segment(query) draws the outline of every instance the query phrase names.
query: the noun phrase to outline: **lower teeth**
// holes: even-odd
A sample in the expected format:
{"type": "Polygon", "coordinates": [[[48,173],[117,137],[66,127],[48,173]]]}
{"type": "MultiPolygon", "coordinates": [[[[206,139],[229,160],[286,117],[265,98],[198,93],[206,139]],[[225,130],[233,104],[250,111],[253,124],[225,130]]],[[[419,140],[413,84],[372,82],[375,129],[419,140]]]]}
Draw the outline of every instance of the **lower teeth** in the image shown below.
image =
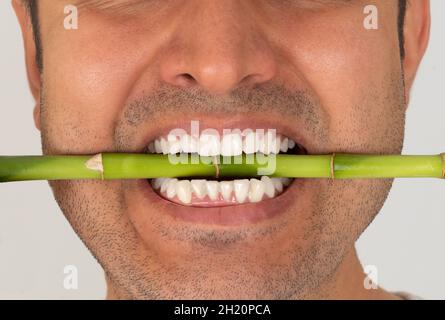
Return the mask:
{"type": "Polygon", "coordinates": [[[293,179],[287,178],[271,178],[264,176],[259,179],[247,179],[220,181],[200,179],[201,180],[179,180],[175,178],[158,178],[150,180],[153,188],[164,196],[171,200],[186,204],[224,203],[228,203],[239,204],[249,202],[253,203],[261,201],[268,198],[273,198],[282,193],[285,187],[289,185],[293,179]]]}

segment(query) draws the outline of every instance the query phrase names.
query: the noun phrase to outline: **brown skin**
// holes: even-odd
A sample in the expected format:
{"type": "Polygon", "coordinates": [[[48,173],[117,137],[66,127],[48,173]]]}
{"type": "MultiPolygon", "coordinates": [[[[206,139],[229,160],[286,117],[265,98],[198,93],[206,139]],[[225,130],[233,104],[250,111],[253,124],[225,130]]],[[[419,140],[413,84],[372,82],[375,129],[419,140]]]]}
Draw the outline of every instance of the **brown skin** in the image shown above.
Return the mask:
{"type": "MultiPolygon", "coordinates": [[[[121,7],[97,6],[101,1],[69,1],[70,5],[82,2],[78,31],[65,31],[62,26],[64,1],[39,0],[44,70],[39,74],[35,60],[35,47],[28,17],[19,0],[14,0],[13,4],[23,31],[30,88],[37,102],[34,114],[36,126],[41,130],[44,154],[90,154],[105,151],[138,151],[153,124],[161,125],[170,123],[172,115],[196,119],[205,113],[227,119],[266,111],[273,120],[299,129],[310,153],[346,152],[400,154],[403,145],[406,104],[417,69],[428,43],[430,18],[428,0],[412,0],[408,8],[405,28],[406,58],[401,61],[398,45],[396,1],[310,1],[224,0],[116,1],[121,7]],[[362,26],[364,6],[372,3],[378,5],[380,30],[367,32],[362,26]],[[256,104],[245,98],[248,93],[260,103],[256,104]],[[159,93],[167,93],[168,98],[160,98],[159,93]]],[[[346,181],[309,180],[302,189],[296,191],[297,199],[280,218],[256,225],[228,228],[194,225],[165,218],[159,207],[142,205],[130,181],[97,182],[77,181],[51,182],[55,198],[74,229],[106,271],[109,298],[385,298],[396,298],[382,290],[365,290],[363,286],[364,275],[353,244],[380,210],[391,187],[392,180],[368,180],[346,181]]]]}

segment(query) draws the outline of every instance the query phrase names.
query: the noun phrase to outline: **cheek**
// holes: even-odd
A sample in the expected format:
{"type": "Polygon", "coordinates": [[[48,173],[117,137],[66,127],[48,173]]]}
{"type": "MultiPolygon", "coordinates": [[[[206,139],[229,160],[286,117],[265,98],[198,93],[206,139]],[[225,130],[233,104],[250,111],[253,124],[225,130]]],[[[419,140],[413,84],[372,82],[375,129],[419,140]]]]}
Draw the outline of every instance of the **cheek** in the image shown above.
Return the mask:
{"type": "Polygon", "coordinates": [[[99,19],[90,18],[82,20],[82,27],[75,31],[62,31],[58,34],[53,34],[44,53],[46,63],[44,73],[45,117],[50,118],[46,123],[53,127],[47,132],[51,134],[52,144],[57,148],[85,152],[87,147],[93,151],[103,151],[108,148],[113,148],[113,137],[115,124],[122,115],[123,106],[131,97],[134,84],[137,81],[148,55],[145,56],[147,48],[138,45],[139,39],[125,28],[114,28],[99,19]]]}
{"type": "Polygon", "coordinates": [[[401,111],[392,107],[400,103],[400,88],[396,84],[401,81],[400,59],[395,30],[384,28],[390,24],[382,17],[380,22],[381,26],[379,30],[366,30],[363,26],[363,16],[359,14],[342,17],[325,17],[319,21],[300,23],[295,28],[293,39],[287,45],[291,50],[292,64],[297,68],[297,72],[301,80],[317,97],[329,116],[331,146],[340,148],[345,147],[348,152],[355,147],[358,152],[367,142],[367,148],[372,148],[371,143],[379,136],[379,132],[374,128],[384,128],[391,125],[390,121],[395,116],[389,113],[401,111]]]}

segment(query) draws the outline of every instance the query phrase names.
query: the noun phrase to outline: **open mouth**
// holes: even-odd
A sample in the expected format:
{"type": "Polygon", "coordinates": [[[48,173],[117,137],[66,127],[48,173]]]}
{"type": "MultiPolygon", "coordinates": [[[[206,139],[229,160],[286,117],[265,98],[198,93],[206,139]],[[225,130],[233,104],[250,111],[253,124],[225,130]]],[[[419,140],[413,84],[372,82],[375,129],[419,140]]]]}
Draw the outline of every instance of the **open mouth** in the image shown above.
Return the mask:
{"type": "MultiPolygon", "coordinates": [[[[295,179],[277,177],[257,176],[249,179],[245,177],[235,177],[228,179],[204,179],[197,177],[185,177],[180,179],[172,178],[158,178],[149,180],[154,191],[164,199],[183,206],[202,207],[221,207],[239,205],[249,203],[256,203],[275,198],[283,194],[295,179]]],[[[224,134],[202,133],[198,136],[183,134],[179,136],[171,134],[158,137],[149,143],[146,149],[146,153],[153,153],[169,155],[184,153],[205,156],[223,156],[228,157],[232,156],[260,154],[267,156],[278,154],[307,154],[306,149],[294,140],[282,134],[275,134],[275,130],[269,131],[258,129],[247,133],[235,132],[224,134]]]]}

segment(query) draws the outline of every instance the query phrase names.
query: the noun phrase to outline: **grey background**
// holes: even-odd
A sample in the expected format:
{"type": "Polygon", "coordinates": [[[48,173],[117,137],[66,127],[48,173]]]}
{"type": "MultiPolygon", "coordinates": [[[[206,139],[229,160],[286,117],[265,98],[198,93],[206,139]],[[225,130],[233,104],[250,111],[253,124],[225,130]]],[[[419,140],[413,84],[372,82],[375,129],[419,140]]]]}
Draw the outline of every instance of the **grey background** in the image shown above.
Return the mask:
{"type": "MultiPolygon", "coordinates": [[[[105,295],[105,283],[102,270],[75,234],[56,205],[47,182],[0,184],[0,299],[21,298],[102,299],[105,295]],[[79,290],[65,290],[63,286],[64,275],[63,270],[66,265],[76,265],[79,272],[79,290]]],[[[363,265],[373,265],[377,267],[379,284],[390,290],[405,290],[425,298],[445,299],[445,251],[442,247],[445,243],[445,214],[444,206],[445,182],[431,179],[411,180],[398,179],[395,183],[387,201],[378,217],[358,241],[357,246],[363,265]]],[[[27,86],[21,34],[9,1],[1,0],[0,5],[0,111],[0,155],[41,154],[39,135],[33,124],[32,115],[33,100],[27,86]]],[[[445,109],[443,96],[445,67],[445,47],[443,33],[445,29],[445,0],[432,0],[432,32],[430,46],[419,72],[408,113],[405,150],[405,154],[434,154],[445,151],[445,109]]]]}

